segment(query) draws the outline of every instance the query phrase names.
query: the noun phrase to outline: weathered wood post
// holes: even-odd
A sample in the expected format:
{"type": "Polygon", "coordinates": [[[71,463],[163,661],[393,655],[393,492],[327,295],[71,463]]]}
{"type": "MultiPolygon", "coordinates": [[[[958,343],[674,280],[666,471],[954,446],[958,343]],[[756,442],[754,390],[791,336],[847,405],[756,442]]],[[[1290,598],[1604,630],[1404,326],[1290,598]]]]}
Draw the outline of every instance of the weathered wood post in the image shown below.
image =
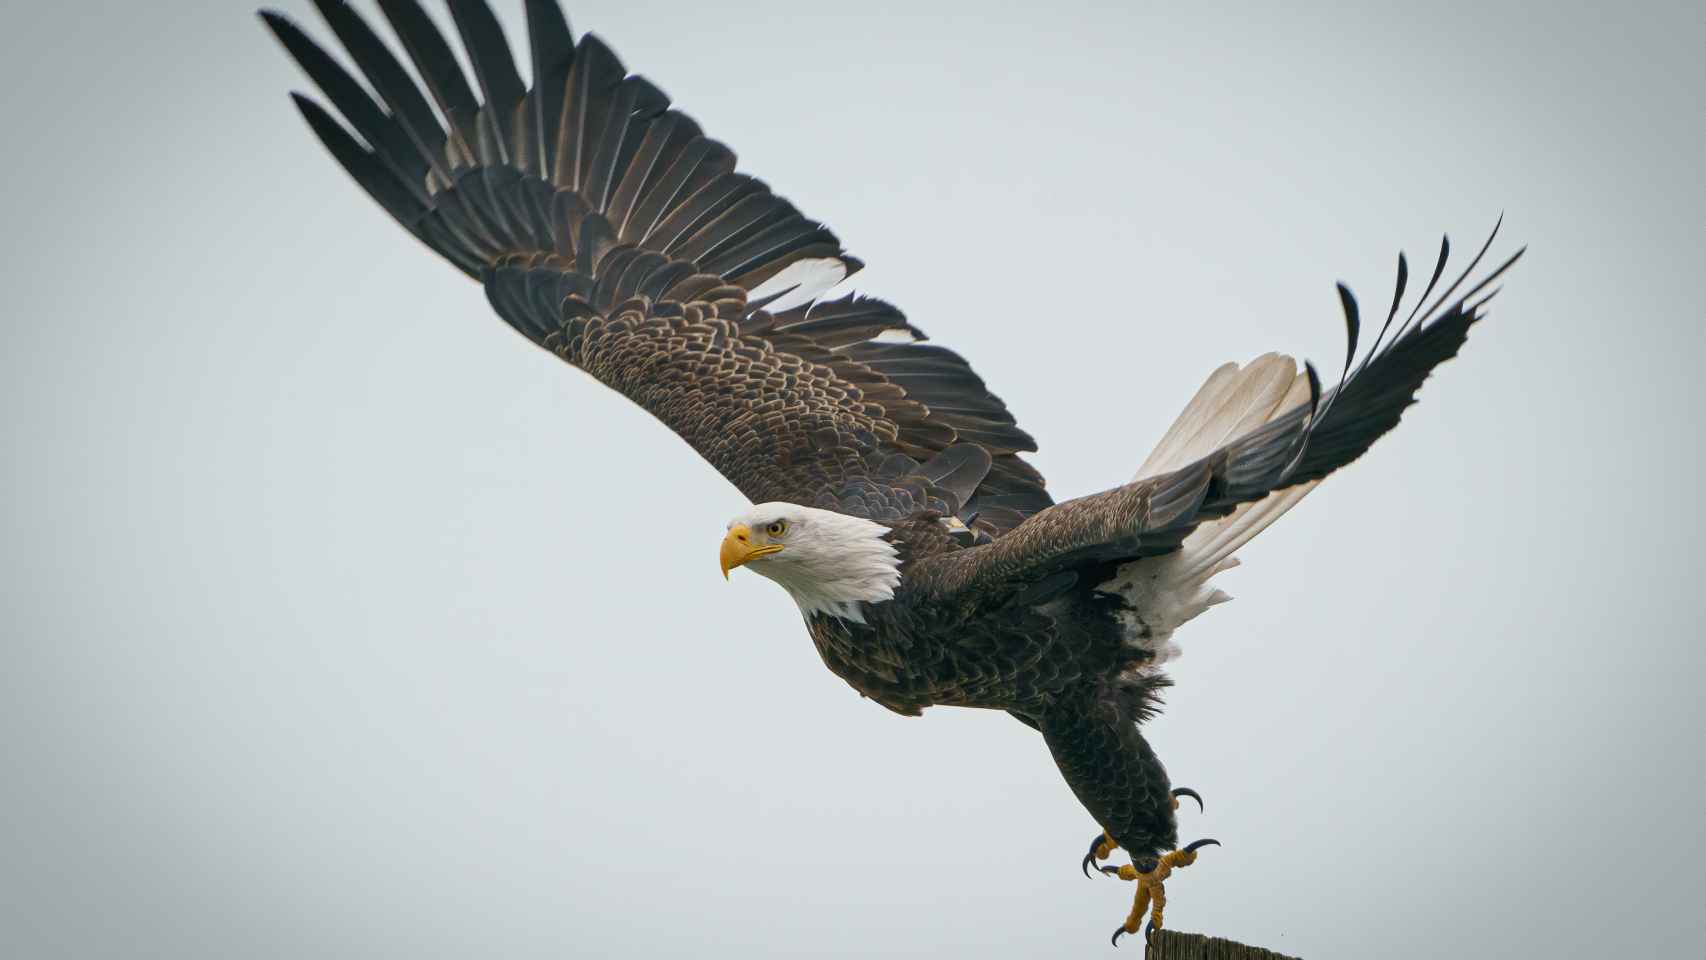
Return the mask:
{"type": "Polygon", "coordinates": [[[1215,937],[1163,929],[1154,933],[1151,944],[1146,951],[1146,960],[1296,960],[1289,956],[1215,937]]]}

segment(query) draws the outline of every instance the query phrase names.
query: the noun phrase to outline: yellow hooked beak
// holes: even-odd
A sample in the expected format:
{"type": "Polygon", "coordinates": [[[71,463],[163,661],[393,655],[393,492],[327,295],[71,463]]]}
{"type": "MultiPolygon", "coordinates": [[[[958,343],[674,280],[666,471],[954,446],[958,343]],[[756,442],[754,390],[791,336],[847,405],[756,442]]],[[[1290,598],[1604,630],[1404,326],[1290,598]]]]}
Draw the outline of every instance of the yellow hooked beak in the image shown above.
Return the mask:
{"type": "Polygon", "coordinates": [[[754,545],[751,540],[751,531],[746,524],[735,524],[728,531],[722,542],[719,553],[720,568],[726,580],[731,570],[755,559],[779,552],[784,548],[781,544],[754,545]]]}

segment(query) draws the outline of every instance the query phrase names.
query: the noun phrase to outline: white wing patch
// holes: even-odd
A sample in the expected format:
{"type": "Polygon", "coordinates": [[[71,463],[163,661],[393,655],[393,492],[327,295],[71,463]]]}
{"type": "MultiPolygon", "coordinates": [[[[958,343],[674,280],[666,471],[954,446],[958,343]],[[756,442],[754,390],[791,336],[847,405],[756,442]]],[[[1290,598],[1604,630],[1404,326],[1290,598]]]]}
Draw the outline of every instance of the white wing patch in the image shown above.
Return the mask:
{"type": "Polygon", "coordinates": [[[890,328],[882,331],[870,339],[870,342],[883,343],[909,343],[918,342],[920,338],[912,330],[901,328],[890,328]]]}
{"type": "Polygon", "coordinates": [[[847,274],[845,265],[839,258],[821,258],[796,261],[762,283],[748,293],[749,303],[781,292],[780,297],[764,308],[774,315],[813,301],[844,280],[847,274]]]}
{"type": "MultiPolygon", "coordinates": [[[[1131,562],[1118,568],[1114,577],[1096,588],[1101,592],[1120,595],[1130,609],[1121,615],[1130,642],[1155,652],[1152,668],[1179,655],[1172,639],[1175,629],[1231,596],[1207,583],[1214,575],[1239,565],[1233,553],[1289,510],[1317,485],[1317,481],[1290,488],[1241,506],[1225,518],[1198,526],[1176,554],[1131,562]]],[[[1291,358],[1270,352],[1242,367],[1232,362],[1214,370],[1133,478],[1139,480],[1182,468],[1309,400],[1308,381],[1291,358]]]]}

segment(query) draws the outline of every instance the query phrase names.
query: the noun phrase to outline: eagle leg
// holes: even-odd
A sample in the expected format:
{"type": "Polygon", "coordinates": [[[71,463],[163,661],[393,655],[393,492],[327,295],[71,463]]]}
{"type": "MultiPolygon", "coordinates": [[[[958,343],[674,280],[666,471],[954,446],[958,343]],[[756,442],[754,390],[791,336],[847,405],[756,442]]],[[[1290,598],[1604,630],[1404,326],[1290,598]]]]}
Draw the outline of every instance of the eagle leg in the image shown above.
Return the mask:
{"type": "Polygon", "coordinates": [[[1164,910],[1166,903],[1165,882],[1175,868],[1182,868],[1195,862],[1198,848],[1209,845],[1219,845],[1215,839],[1202,839],[1194,842],[1179,850],[1171,851],[1147,862],[1148,870],[1140,870],[1134,865],[1125,865],[1116,869],[1102,868],[1104,872],[1137,884],[1132,908],[1125,922],[1114,930],[1111,941],[1116,947],[1121,934],[1136,933],[1140,925],[1144,928],[1146,942],[1151,938],[1153,931],[1164,927],[1164,910]]]}
{"type": "Polygon", "coordinates": [[[1179,849],[1176,811],[1183,796],[1202,802],[1198,793],[1187,788],[1172,789],[1162,765],[1140,731],[1137,721],[1143,705],[1116,678],[1058,698],[1039,713],[1039,728],[1051,753],[1073,793],[1104,830],[1082,862],[1084,870],[1119,847],[1130,854],[1132,863],[1121,867],[1099,866],[1101,873],[1138,883],[1130,914],[1113,938],[1139,930],[1147,916],[1153,929],[1162,926],[1165,897],[1164,882],[1174,869],[1194,863],[1200,847],[1217,842],[1203,839],[1179,849]]]}
{"type": "MultiPolygon", "coordinates": [[[[1096,861],[1105,860],[1120,846],[1106,829],[1093,838],[1081,863],[1081,869],[1086,877],[1090,876],[1089,869],[1096,861]]],[[[1176,811],[1179,807],[1179,797],[1184,796],[1189,797],[1196,801],[1201,812],[1204,808],[1202,797],[1192,788],[1180,787],[1170,790],[1172,807],[1176,811]]],[[[1113,875],[1117,873],[1117,869],[1110,867],[1097,867],[1104,875],[1113,875]]]]}

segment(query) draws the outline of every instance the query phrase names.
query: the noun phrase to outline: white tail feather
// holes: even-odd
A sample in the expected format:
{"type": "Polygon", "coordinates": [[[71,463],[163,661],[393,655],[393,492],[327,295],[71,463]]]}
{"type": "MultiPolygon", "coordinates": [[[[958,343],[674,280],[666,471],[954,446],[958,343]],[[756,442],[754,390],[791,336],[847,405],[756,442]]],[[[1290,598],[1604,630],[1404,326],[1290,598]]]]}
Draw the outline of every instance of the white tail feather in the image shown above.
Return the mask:
{"type": "Polygon", "coordinates": [[[1308,397],[1307,378],[1299,374],[1291,357],[1269,352],[1243,367],[1230,362],[1215,370],[1177,418],[1139,470],[1134,481],[1178,469],[1214,452],[1226,443],[1261,426],[1308,397]]]}
{"type": "MultiPolygon", "coordinates": [[[[1226,517],[1199,526],[1173,555],[1129,563],[1098,589],[1123,596],[1131,610],[1133,641],[1154,651],[1153,667],[1179,654],[1171,636],[1179,626],[1231,596],[1207,583],[1214,575],[1239,565],[1234,552],[1297,504],[1317,483],[1310,482],[1272,494],[1262,500],[1244,504],[1226,517]]],[[[1269,353],[1242,367],[1232,362],[1215,369],[1140,468],[1136,480],[1182,468],[1309,400],[1309,384],[1290,357],[1269,353]]]]}

